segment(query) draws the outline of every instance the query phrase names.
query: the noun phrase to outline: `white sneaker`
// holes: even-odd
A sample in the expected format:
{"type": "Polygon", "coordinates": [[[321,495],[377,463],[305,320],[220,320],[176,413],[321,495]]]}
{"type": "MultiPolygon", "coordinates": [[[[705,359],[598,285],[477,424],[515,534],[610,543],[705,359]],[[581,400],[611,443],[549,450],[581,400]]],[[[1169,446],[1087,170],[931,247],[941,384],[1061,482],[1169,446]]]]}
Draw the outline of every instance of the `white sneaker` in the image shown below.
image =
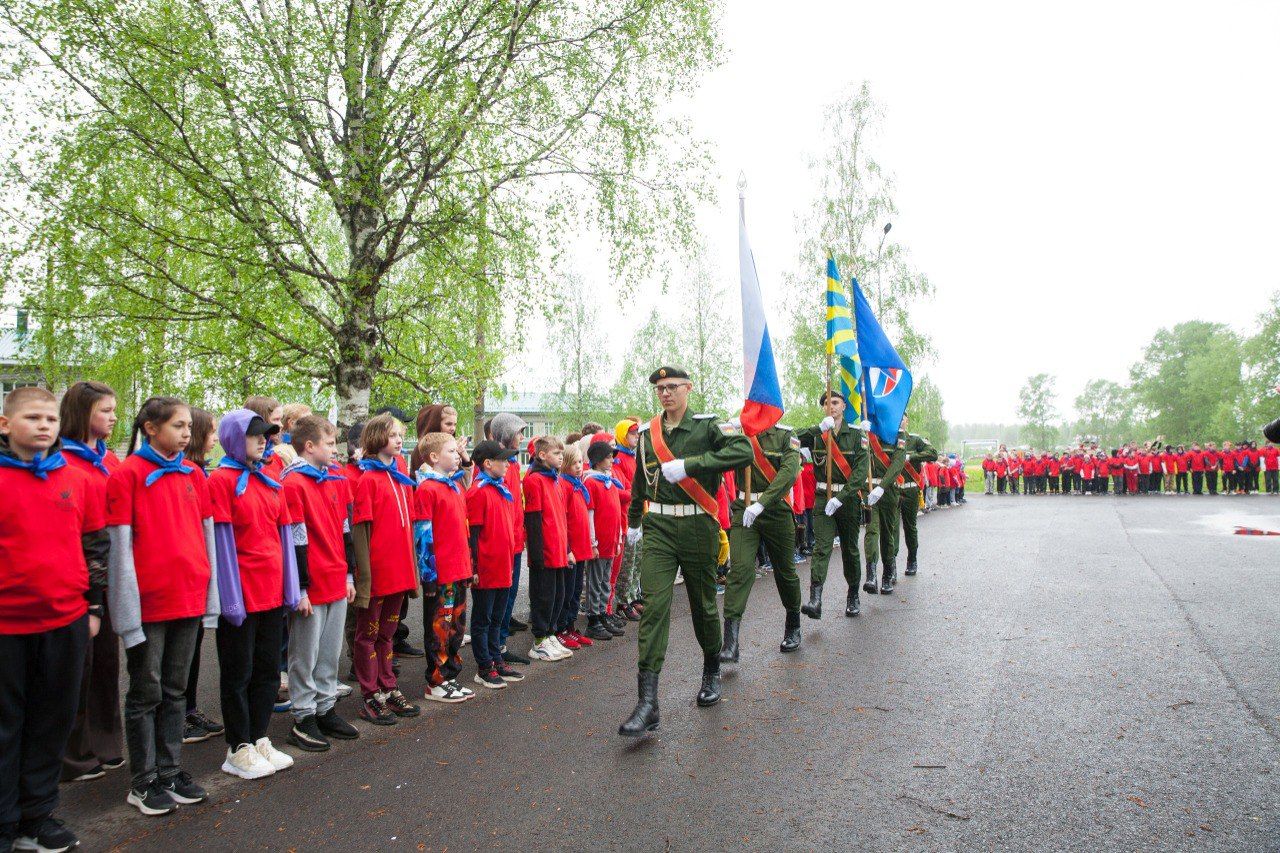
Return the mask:
{"type": "Polygon", "coordinates": [[[674,581],[674,585],[681,585],[685,583],[685,580],[682,573],[678,573],[674,581]]]}
{"type": "Polygon", "coordinates": [[[551,644],[553,651],[559,655],[559,659],[563,659],[573,656],[573,651],[561,644],[555,635],[550,635],[546,641],[551,644]]]}
{"type": "Polygon", "coordinates": [[[535,644],[530,650],[528,654],[532,660],[548,662],[559,660],[561,659],[558,653],[554,651],[545,639],[535,644]]]}
{"type": "Polygon", "coordinates": [[[254,747],[261,756],[277,771],[288,769],[293,766],[294,760],[291,756],[275,748],[267,737],[263,737],[256,742],[254,747]]]}
{"type": "Polygon", "coordinates": [[[448,682],[454,689],[464,694],[468,698],[475,696],[475,692],[461,683],[455,679],[448,682]]]}
{"type": "Polygon", "coordinates": [[[348,696],[352,694],[353,690],[352,686],[343,682],[339,682],[336,691],[336,697],[340,699],[348,696]]]}
{"type": "Polygon", "coordinates": [[[471,697],[454,686],[453,682],[445,682],[440,685],[432,687],[424,693],[424,699],[445,703],[459,703],[465,701],[471,697]]]}
{"type": "Polygon", "coordinates": [[[470,634],[464,634],[462,645],[465,646],[469,645],[471,643],[472,639],[470,634]]]}
{"type": "Polygon", "coordinates": [[[259,779],[273,774],[277,771],[274,766],[261,755],[252,745],[242,744],[234,751],[228,747],[226,758],[221,768],[223,772],[246,780],[259,779]]]}

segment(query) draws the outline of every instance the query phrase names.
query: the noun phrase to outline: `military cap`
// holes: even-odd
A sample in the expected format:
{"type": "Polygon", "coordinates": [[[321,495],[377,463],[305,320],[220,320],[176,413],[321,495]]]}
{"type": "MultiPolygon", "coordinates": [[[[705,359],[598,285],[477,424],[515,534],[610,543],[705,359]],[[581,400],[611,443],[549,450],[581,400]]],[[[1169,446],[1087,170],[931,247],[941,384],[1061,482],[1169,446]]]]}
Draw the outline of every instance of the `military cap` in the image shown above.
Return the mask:
{"type": "Polygon", "coordinates": [[[655,385],[660,381],[664,379],[678,379],[689,380],[691,376],[683,369],[678,367],[664,366],[652,373],[649,378],[649,383],[655,385]]]}
{"type": "Polygon", "coordinates": [[[848,405],[848,399],[841,393],[833,390],[831,391],[824,391],[819,400],[819,405],[825,405],[829,398],[837,398],[843,401],[848,405]]]}

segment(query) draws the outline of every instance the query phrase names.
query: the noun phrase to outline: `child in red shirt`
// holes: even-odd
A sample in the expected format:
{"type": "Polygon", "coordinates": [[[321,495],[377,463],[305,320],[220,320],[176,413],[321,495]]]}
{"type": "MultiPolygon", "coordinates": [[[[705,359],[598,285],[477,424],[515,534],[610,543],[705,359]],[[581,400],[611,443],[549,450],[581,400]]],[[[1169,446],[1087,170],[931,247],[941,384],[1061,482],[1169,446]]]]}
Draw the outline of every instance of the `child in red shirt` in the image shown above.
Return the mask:
{"type": "Polygon", "coordinates": [[[620,497],[626,490],[622,482],[613,476],[614,460],[613,449],[606,444],[598,443],[588,447],[588,461],[590,470],[583,479],[590,497],[588,519],[595,553],[587,568],[587,591],[588,637],[594,640],[607,640],[625,633],[622,620],[609,616],[608,605],[612,591],[611,584],[612,564],[621,551],[623,507],[620,497]]]}
{"type": "Polygon", "coordinates": [[[576,619],[580,608],[587,567],[597,554],[591,533],[590,520],[591,504],[590,493],[582,479],[584,474],[583,454],[579,445],[573,444],[566,447],[559,485],[566,501],[566,521],[568,536],[569,563],[564,600],[554,624],[558,641],[570,650],[593,645],[592,639],[576,630],[576,619]]]}
{"type": "Polygon", "coordinates": [[[469,550],[472,566],[472,648],[479,673],[485,673],[485,686],[498,687],[494,677],[505,683],[522,681],[524,676],[507,665],[503,658],[502,645],[503,616],[507,606],[507,597],[512,584],[514,559],[517,547],[514,523],[516,498],[505,482],[514,451],[493,440],[484,440],[477,444],[472,453],[472,461],[477,467],[475,478],[466,496],[467,516],[469,527],[469,550]]]}
{"type": "MultiPolygon", "coordinates": [[[[619,624],[623,619],[638,622],[643,611],[639,581],[639,546],[628,546],[624,541],[613,561],[611,569],[611,590],[608,613],[618,616],[619,624]]],[[[623,486],[623,513],[630,501],[631,487],[636,469],[636,448],[639,441],[638,422],[637,418],[628,417],[618,422],[613,430],[615,436],[613,475],[623,486]]]]}
{"type": "MultiPolygon", "coordinates": [[[[422,460],[422,478],[416,493],[417,561],[423,591],[427,689],[424,698],[445,703],[461,702],[474,697],[474,692],[457,683],[462,667],[460,653],[464,638],[467,592],[472,576],[472,563],[468,541],[465,477],[457,440],[445,432],[430,432],[421,438],[414,455],[422,460]]],[[[504,685],[489,684],[478,676],[479,683],[491,687],[504,685]]]]}
{"type": "Polygon", "coordinates": [[[569,657],[574,653],[558,642],[555,633],[555,621],[564,602],[569,561],[566,495],[559,486],[559,471],[563,463],[564,443],[554,436],[542,436],[533,441],[534,459],[523,481],[525,526],[528,544],[529,574],[532,631],[535,641],[529,657],[542,661],[556,661],[569,657]]]}
{"type": "Polygon", "coordinates": [[[125,700],[126,735],[132,778],[127,801],[145,815],[168,815],[180,804],[201,803],[208,796],[180,766],[187,680],[201,621],[214,628],[220,611],[217,585],[213,575],[213,520],[205,479],[183,456],[191,435],[191,413],[185,403],[174,397],[152,397],[144,403],[134,422],[130,445],[135,448],[110,479],[107,488],[107,525],[112,542],[109,591],[113,627],[124,643],[130,683],[125,700]]]}
{"type": "Polygon", "coordinates": [[[356,561],[356,621],[353,662],[364,700],[359,712],[361,718],[376,725],[393,725],[399,716],[416,716],[420,711],[398,688],[392,660],[393,641],[405,596],[419,597],[419,582],[413,540],[413,524],[415,516],[414,481],[399,469],[405,428],[393,415],[386,413],[370,418],[362,433],[363,455],[359,463],[362,474],[356,488],[352,519],[356,561]]]}
{"type": "Polygon", "coordinates": [[[76,691],[88,642],[100,629],[108,547],[101,494],[85,472],[69,465],[60,450],[58,405],[52,394],[42,388],[22,387],[7,394],[0,417],[0,564],[4,565],[5,581],[0,597],[0,681],[13,687],[0,692],[0,753],[9,758],[9,772],[0,775],[0,822],[16,829],[17,843],[26,849],[66,849],[79,843],[74,834],[51,816],[58,803],[58,780],[64,751],[76,711],[76,691]]]}
{"type": "MultiPolygon", "coordinates": [[[[100,778],[109,769],[116,769],[123,765],[123,725],[119,687],[119,641],[113,631],[100,631],[90,642],[86,656],[75,721],[63,760],[62,781],[84,781],[100,778]]],[[[117,399],[111,387],[101,383],[81,381],[70,385],[59,406],[62,454],[68,465],[88,473],[91,485],[102,492],[100,499],[105,500],[107,478],[120,464],[120,460],[107,444],[117,421],[117,399]]],[[[104,620],[110,617],[104,608],[104,620]]]]}
{"type": "Polygon", "coordinates": [[[349,522],[352,499],[349,481],[330,470],[337,453],[337,428],[324,417],[305,415],[291,422],[290,445],[296,459],[284,469],[283,494],[292,522],[292,539],[299,580],[300,603],[289,617],[288,682],[294,724],[288,740],[305,751],[325,751],[331,747],[328,738],[355,739],[359,732],[337,713],[338,672],[348,605],[355,599],[353,551],[349,522]]]}
{"type": "Polygon", "coordinates": [[[294,759],[274,747],[266,735],[279,685],[279,662],[283,633],[284,607],[298,604],[298,582],[288,509],[281,491],[281,484],[264,473],[262,459],[269,437],[278,433],[278,428],[248,409],[235,409],[222,417],[217,434],[225,455],[207,481],[213,511],[217,582],[221,609],[216,638],[220,668],[220,689],[228,750],[222,771],[244,779],[256,779],[291,767],[294,759]]]}
{"type": "MultiPolygon", "coordinates": [[[[186,693],[186,716],[183,735],[183,744],[201,742],[224,732],[224,726],[206,715],[198,706],[198,687],[201,664],[201,650],[205,632],[204,625],[198,627],[195,646],[189,671],[186,693]]],[[[191,407],[192,422],[191,439],[184,453],[186,462],[195,466],[196,472],[207,481],[210,458],[217,444],[217,421],[211,412],[195,407],[191,407]]]]}

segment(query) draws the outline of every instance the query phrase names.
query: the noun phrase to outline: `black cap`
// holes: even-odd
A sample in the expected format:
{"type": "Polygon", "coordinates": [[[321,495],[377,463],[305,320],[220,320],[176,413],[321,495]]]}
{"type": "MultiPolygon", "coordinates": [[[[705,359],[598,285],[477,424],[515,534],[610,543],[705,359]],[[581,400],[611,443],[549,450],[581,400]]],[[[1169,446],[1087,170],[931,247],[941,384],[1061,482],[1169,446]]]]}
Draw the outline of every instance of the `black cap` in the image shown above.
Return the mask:
{"type": "Polygon", "coordinates": [[[472,451],[470,460],[477,465],[481,465],[485,461],[495,459],[513,459],[518,453],[515,449],[503,447],[498,441],[487,439],[478,443],[472,451]]]}
{"type": "Polygon", "coordinates": [[[273,436],[279,433],[281,429],[279,425],[269,423],[259,416],[255,415],[249,422],[245,431],[245,436],[273,436]]]}
{"type": "Polygon", "coordinates": [[[613,456],[614,448],[609,442],[596,442],[589,445],[587,452],[587,456],[590,467],[594,468],[598,464],[605,459],[613,456]]]}
{"type": "Polygon", "coordinates": [[[664,366],[653,372],[649,378],[649,383],[655,385],[660,381],[664,379],[677,379],[690,380],[688,372],[681,368],[670,366],[664,366]]]}
{"type": "Polygon", "coordinates": [[[390,405],[379,408],[372,415],[390,414],[403,423],[409,423],[410,419],[404,410],[394,405],[390,405]]]}
{"type": "Polygon", "coordinates": [[[837,398],[843,401],[848,405],[848,399],[841,393],[833,390],[831,391],[824,391],[819,400],[819,405],[825,405],[829,398],[837,398]]]}
{"type": "Polygon", "coordinates": [[[364,422],[356,422],[349,428],[347,436],[347,443],[352,446],[360,443],[364,427],[364,422]]]}

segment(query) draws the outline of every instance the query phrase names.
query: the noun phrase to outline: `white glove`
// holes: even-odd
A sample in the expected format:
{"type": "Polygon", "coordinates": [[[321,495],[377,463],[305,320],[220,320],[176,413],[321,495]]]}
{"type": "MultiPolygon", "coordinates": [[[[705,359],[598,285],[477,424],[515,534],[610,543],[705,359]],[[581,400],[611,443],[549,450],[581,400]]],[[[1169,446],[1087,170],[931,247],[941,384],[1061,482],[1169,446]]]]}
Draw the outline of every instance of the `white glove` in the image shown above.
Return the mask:
{"type": "Polygon", "coordinates": [[[755,520],[764,510],[763,504],[754,501],[752,504],[744,509],[742,521],[744,527],[750,528],[755,520]]]}
{"type": "Polygon", "coordinates": [[[836,423],[833,417],[827,416],[820,422],[819,427],[820,431],[825,432],[832,430],[835,427],[836,423]]]}
{"type": "Polygon", "coordinates": [[[685,463],[684,459],[674,459],[668,462],[662,463],[661,469],[664,477],[668,482],[674,484],[686,478],[685,463]]]}
{"type": "Polygon", "coordinates": [[[802,447],[799,451],[800,455],[808,462],[812,463],[812,454],[810,449],[806,447],[802,447]]]}
{"type": "Polygon", "coordinates": [[[871,491],[868,497],[868,505],[871,506],[875,505],[883,495],[884,492],[882,487],[876,486],[871,491]]]}
{"type": "Polygon", "coordinates": [[[628,528],[626,534],[626,540],[627,544],[633,546],[640,542],[643,534],[641,527],[636,527],[634,528],[628,528]]]}
{"type": "Polygon", "coordinates": [[[841,501],[833,497],[827,500],[824,512],[826,516],[832,516],[843,506],[841,501]]]}
{"type": "Polygon", "coordinates": [[[727,420],[727,424],[731,426],[736,429],[741,429],[741,421],[740,417],[733,417],[727,420]]]}
{"type": "Polygon", "coordinates": [[[871,427],[870,420],[861,420],[858,425],[858,429],[864,432],[869,432],[871,427]]]}

